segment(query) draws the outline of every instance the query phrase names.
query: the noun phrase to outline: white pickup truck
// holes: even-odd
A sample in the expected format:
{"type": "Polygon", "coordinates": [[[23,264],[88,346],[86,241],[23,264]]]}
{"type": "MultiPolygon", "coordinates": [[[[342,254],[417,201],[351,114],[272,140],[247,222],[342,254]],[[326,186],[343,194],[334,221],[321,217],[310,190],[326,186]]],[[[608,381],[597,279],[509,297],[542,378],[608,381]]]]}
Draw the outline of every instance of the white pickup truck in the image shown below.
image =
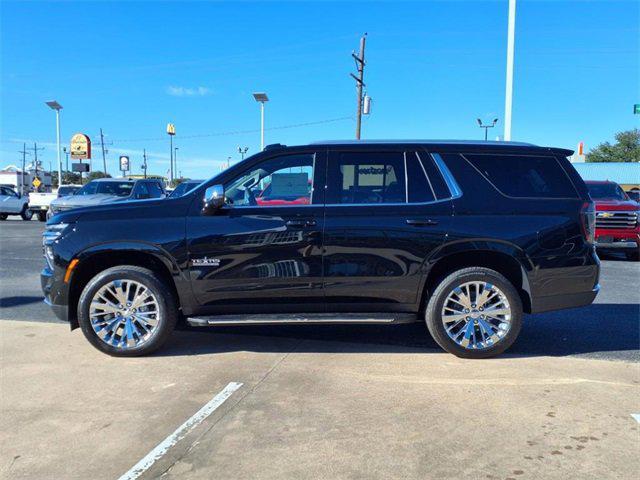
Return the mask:
{"type": "Polygon", "coordinates": [[[72,195],[82,187],[81,185],[64,185],[53,192],[47,193],[35,192],[29,193],[29,209],[32,213],[37,215],[39,221],[45,222],[49,216],[50,203],[57,198],[72,195]]]}

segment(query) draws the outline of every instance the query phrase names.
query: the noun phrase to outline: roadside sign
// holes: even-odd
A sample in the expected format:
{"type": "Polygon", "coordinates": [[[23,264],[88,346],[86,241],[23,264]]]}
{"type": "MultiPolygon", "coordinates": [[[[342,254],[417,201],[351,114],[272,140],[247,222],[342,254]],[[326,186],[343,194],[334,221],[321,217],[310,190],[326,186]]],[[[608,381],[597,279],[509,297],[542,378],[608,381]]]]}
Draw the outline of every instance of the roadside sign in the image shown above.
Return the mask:
{"type": "Polygon", "coordinates": [[[35,177],[32,182],[33,187],[37,189],[39,188],[42,183],[40,179],[37,177],[35,177]]]}
{"type": "Polygon", "coordinates": [[[72,159],[91,159],[91,143],[90,138],[86,135],[81,133],[77,133],[72,136],[70,144],[70,151],[72,159]]]}
{"type": "Polygon", "coordinates": [[[175,135],[175,125],[171,123],[168,123],[167,126],[167,134],[171,135],[175,135]]]}
{"type": "Polygon", "coordinates": [[[89,164],[77,163],[73,163],[72,166],[72,171],[75,172],[89,172],[90,168],[89,164]]]}
{"type": "Polygon", "coordinates": [[[634,114],[640,114],[640,104],[634,104],[634,114]]]}
{"type": "Polygon", "coordinates": [[[130,161],[128,156],[120,156],[119,159],[120,165],[120,169],[122,172],[129,171],[130,169],[130,161]]]}

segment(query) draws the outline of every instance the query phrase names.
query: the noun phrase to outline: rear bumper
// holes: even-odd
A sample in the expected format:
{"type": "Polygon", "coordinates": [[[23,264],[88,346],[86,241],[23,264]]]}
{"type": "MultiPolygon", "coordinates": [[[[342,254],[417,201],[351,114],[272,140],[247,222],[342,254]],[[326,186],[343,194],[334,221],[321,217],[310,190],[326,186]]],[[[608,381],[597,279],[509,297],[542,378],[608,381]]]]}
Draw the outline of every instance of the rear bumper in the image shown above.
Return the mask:
{"type": "Polygon", "coordinates": [[[37,206],[39,205],[35,205],[33,206],[29,206],[29,210],[35,213],[40,212],[46,212],[49,210],[49,206],[45,205],[37,206]]]}
{"type": "Polygon", "coordinates": [[[532,313],[540,313],[549,311],[573,308],[589,305],[593,302],[600,289],[599,283],[591,291],[557,295],[534,298],[532,302],[532,313]]]}

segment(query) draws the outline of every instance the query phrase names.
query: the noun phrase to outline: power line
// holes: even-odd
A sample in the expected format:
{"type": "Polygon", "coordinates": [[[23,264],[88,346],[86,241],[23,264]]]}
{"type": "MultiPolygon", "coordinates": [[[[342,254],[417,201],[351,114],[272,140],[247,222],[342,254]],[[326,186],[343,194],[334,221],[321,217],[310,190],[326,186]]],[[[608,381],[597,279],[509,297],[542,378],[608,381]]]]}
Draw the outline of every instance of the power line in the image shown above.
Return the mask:
{"type": "MultiPolygon", "coordinates": [[[[278,126],[266,128],[264,129],[270,131],[288,129],[324,124],[353,119],[352,115],[329,119],[278,126]]],[[[261,131],[260,129],[251,129],[249,130],[235,130],[231,131],[196,134],[180,136],[181,139],[188,139],[212,137],[229,136],[247,134],[257,133],[261,131]]],[[[137,142],[148,141],[165,141],[166,137],[152,137],[148,138],[126,139],[113,139],[115,143],[137,142]]]]}

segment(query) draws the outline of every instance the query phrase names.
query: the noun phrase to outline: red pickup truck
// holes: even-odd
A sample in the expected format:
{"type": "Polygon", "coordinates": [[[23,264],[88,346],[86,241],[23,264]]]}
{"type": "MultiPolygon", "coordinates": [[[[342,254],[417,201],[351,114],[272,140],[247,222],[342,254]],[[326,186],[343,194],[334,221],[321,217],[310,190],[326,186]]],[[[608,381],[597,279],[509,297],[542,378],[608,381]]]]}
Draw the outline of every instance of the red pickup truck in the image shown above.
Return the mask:
{"type": "Polygon", "coordinates": [[[607,250],[624,252],[629,260],[640,261],[640,204],[631,199],[627,195],[617,183],[609,181],[585,181],[591,197],[595,203],[596,209],[596,228],[595,233],[597,250],[607,250]]]}

